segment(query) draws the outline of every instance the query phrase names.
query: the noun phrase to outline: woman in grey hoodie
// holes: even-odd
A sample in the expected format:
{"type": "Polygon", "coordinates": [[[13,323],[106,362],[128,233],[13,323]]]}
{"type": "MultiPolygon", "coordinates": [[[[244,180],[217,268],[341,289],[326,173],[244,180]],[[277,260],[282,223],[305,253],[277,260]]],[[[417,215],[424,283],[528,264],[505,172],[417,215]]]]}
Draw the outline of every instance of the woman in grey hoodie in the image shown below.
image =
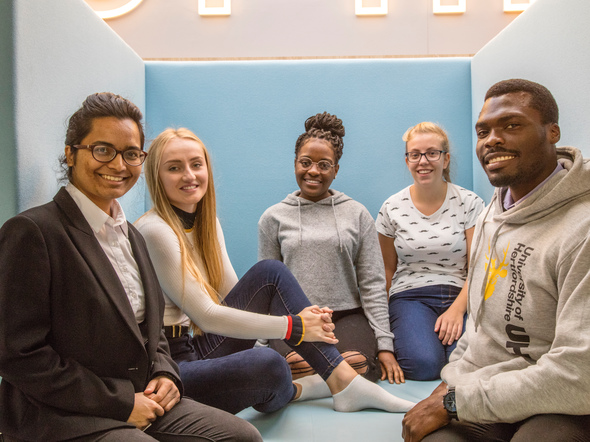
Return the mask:
{"type": "MultiPolygon", "coordinates": [[[[336,346],[348,362],[362,375],[373,381],[379,378],[398,383],[404,381],[403,374],[393,355],[393,336],[389,329],[389,319],[384,268],[373,218],[364,206],[330,187],[339,170],[338,162],[342,155],[345,130],[340,119],[325,112],[308,118],[305,123],[305,132],[298,138],[295,148],[295,176],[300,189],[289,195],[281,202],[266,210],[259,221],[259,260],[274,259],[284,262],[295,276],[312,303],[329,306],[334,312],[332,317],[339,342],[336,346]]],[[[291,366],[294,379],[313,373],[313,369],[294,351],[275,340],[272,346],[285,355],[291,366]]]]}

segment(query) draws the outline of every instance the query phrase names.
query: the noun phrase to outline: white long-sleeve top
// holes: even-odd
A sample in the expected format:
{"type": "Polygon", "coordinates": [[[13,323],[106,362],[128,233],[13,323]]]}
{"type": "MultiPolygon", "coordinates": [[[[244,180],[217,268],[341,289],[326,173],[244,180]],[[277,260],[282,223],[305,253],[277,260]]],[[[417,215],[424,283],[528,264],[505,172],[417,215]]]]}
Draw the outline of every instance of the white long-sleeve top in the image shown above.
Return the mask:
{"type": "MultiPolygon", "coordinates": [[[[235,338],[248,339],[284,339],[288,325],[287,317],[253,313],[217,304],[211,298],[204,288],[189,271],[184,271],[184,298],[179,240],[170,226],[153,211],[149,211],[134,224],[144,237],[161,286],[165,295],[165,304],[164,325],[189,325],[191,319],[202,330],[207,333],[213,333],[235,338]]],[[[237,283],[238,279],[227,253],[221,225],[217,219],[217,229],[218,241],[221,249],[224,277],[218,293],[223,299],[237,283]]],[[[197,263],[205,279],[206,277],[200,257],[197,263]]],[[[188,240],[192,243],[190,234],[188,240]]]]}

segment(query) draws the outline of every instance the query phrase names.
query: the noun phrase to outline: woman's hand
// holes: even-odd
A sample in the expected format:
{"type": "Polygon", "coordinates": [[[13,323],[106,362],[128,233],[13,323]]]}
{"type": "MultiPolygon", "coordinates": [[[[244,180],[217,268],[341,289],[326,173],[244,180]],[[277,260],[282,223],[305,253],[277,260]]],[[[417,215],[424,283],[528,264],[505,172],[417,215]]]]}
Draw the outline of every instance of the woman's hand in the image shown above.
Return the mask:
{"type": "Polygon", "coordinates": [[[315,305],[304,308],[299,314],[303,320],[305,329],[303,340],[306,342],[324,342],[330,344],[335,344],[339,342],[334,335],[334,330],[335,326],[332,322],[331,318],[332,310],[326,307],[322,308],[315,305]]]}
{"type": "Polygon", "coordinates": [[[460,338],[463,330],[464,310],[458,307],[453,303],[443,314],[438,317],[435,325],[434,332],[438,333],[443,345],[450,345],[460,338]]]}
{"type": "Polygon", "coordinates": [[[403,372],[396,360],[394,354],[388,351],[379,351],[378,354],[378,359],[380,363],[382,376],[381,374],[381,379],[382,381],[386,379],[391,383],[395,382],[396,384],[405,383],[405,380],[403,372]]]}

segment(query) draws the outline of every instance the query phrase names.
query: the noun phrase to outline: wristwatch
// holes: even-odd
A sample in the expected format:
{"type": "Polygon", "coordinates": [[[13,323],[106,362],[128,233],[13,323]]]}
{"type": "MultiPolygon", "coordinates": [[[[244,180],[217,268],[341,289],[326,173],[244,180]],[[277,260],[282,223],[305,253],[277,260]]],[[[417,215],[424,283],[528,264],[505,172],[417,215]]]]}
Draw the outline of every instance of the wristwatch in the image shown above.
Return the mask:
{"type": "Polygon", "coordinates": [[[453,419],[458,420],[456,404],[455,395],[455,387],[449,387],[447,393],[443,397],[443,405],[447,412],[450,418],[453,419]]]}

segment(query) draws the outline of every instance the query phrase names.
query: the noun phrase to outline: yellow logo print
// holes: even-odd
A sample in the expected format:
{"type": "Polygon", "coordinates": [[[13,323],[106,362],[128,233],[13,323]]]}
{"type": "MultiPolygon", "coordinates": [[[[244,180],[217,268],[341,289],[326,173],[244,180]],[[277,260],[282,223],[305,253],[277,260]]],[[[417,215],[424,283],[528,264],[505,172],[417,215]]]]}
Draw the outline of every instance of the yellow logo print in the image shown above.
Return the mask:
{"type": "MultiPolygon", "coordinates": [[[[485,270],[487,271],[489,265],[491,268],[489,272],[484,296],[484,300],[486,300],[493,295],[498,278],[505,278],[508,273],[507,266],[508,268],[508,263],[506,260],[507,253],[509,248],[509,243],[504,251],[503,258],[501,262],[497,264],[498,259],[491,259],[490,263],[490,256],[486,255],[486,259],[485,270]]],[[[490,245],[488,245],[489,253],[491,255],[490,245]]]]}

